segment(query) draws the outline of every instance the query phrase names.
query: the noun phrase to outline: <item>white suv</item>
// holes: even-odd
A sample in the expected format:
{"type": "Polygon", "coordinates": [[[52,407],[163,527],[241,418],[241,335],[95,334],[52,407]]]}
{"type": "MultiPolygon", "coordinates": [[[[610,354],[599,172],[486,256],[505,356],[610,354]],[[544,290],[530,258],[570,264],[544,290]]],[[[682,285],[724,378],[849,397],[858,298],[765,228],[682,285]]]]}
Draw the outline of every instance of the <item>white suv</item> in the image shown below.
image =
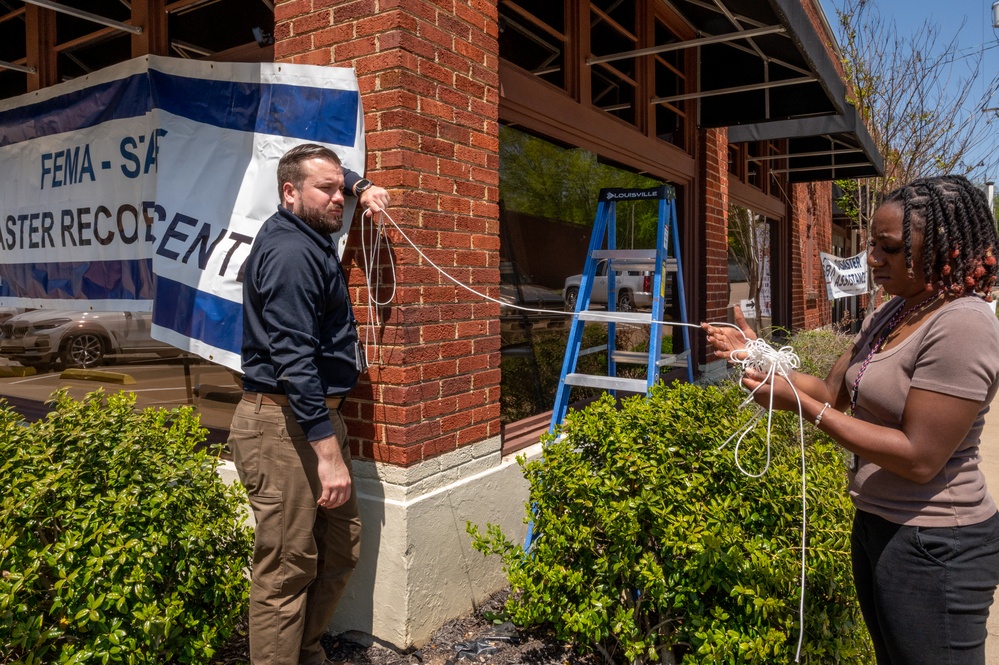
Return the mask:
{"type": "Polygon", "coordinates": [[[140,353],[153,353],[163,356],[180,355],[180,349],[154,339],[150,336],[151,312],[103,312],[48,310],[35,310],[13,316],[0,325],[0,354],[26,366],[45,367],[60,360],[65,367],[76,368],[98,367],[104,363],[107,356],[140,353]]]}
{"type": "MultiPolygon", "coordinates": [[[[647,309],[652,306],[653,296],[652,290],[654,274],[650,271],[639,271],[632,270],[617,272],[615,277],[616,311],[629,312],[638,308],[647,309]]],[[[600,259],[597,265],[590,300],[591,305],[606,305],[608,301],[608,278],[607,273],[608,263],[607,259],[600,259]]],[[[562,293],[566,311],[575,311],[582,274],[577,274],[565,279],[562,293]]],[[[666,273],[665,306],[670,307],[672,300],[672,274],[666,273]]]]}

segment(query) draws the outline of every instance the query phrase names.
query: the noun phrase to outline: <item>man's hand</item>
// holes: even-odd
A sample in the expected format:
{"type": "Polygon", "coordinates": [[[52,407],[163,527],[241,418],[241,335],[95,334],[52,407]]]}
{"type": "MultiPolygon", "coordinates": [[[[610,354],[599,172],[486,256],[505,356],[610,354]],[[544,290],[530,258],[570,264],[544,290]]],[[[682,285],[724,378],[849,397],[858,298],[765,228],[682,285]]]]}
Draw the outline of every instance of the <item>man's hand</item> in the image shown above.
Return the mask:
{"type": "Polygon", "coordinates": [[[344,462],[339,441],[335,435],[311,443],[317,455],[318,461],[318,473],[322,486],[322,493],[316,504],[323,508],[332,509],[344,504],[350,498],[352,482],[350,474],[344,462]]]}
{"type": "Polygon", "coordinates": [[[369,216],[374,213],[384,211],[390,204],[390,196],[386,189],[373,185],[361,193],[358,199],[360,206],[365,210],[364,214],[369,216]]]}

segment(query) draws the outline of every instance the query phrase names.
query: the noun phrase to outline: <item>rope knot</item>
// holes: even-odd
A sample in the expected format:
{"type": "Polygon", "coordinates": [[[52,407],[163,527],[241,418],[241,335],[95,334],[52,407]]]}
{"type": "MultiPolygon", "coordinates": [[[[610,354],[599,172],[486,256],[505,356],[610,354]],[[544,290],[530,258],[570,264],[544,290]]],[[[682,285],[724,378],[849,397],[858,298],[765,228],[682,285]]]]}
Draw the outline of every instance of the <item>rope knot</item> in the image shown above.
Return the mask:
{"type": "Polygon", "coordinates": [[[742,367],[743,371],[752,369],[767,375],[779,375],[787,377],[795,370],[800,367],[800,359],[794,352],[792,347],[786,346],[776,349],[761,339],[747,340],[745,350],[739,353],[737,357],[733,358],[734,362],[742,367]]]}

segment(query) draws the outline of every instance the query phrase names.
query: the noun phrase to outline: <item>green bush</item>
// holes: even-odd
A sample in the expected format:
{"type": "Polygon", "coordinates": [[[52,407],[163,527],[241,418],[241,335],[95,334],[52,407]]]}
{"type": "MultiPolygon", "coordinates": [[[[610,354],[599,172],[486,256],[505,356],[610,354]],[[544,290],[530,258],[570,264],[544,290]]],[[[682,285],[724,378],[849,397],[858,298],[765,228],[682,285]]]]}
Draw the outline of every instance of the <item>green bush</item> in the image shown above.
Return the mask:
{"type": "MultiPolygon", "coordinates": [[[[485,534],[469,524],[476,550],[502,556],[513,591],[506,610],[519,625],[551,627],[562,638],[603,654],[606,662],[761,663],[792,662],[797,647],[801,548],[801,463],[797,419],[789,414],[775,414],[769,473],[755,480],[736,469],[731,446],[718,447],[752,415],[738,406],[745,394],[732,385],[722,388],[677,385],[656,388],[650,397],[626,400],[620,410],[605,396],[581,412],[569,412],[558,438],[548,437],[542,458],[524,465],[534,511],[527,511],[538,535],[528,555],[491,524],[485,534]]],[[[846,477],[836,446],[819,434],[806,451],[808,514],[806,621],[802,663],[870,663],[869,643],[854,595],[848,552],[852,510],[846,491],[846,477]]],[[[743,443],[740,460],[749,471],[763,470],[766,449],[761,426],[743,443]]]]}
{"type": "Polygon", "coordinates": [[[217,456],[194,448],[204,441],[205,432],[191,408],[134,410],[135,395],[123,393],[106,395],[98,391],[77,402],[62,391],[53,396],[54,410],[47,418],[27,426],[7,404],[0,405],[0,653],[1,663],[208,663],[217,647],[229,637],[247,605],[249,583],[245,575],[251,549],[251,532],[244,524],[242,491],[226,485],[216,474],[217,456]]]}
{"type": "Polygon", "coordinates": [[[853,336],[839,332],[829,327],[797,332],[781,343],[791,346],[801,361],[800,371],[822,378],[826,376],[836,361],[852,344],[853,336]]]}

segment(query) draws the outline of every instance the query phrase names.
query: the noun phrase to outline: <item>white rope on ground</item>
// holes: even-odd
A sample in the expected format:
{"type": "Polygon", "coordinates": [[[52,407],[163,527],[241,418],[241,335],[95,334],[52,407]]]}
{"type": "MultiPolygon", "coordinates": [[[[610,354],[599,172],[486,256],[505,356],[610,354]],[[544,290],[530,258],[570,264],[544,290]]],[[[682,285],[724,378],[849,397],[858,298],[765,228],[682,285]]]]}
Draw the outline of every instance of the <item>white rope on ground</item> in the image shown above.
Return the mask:
{"type": "MultiPolygon", "coordinates": [[[[791,373],[800,366],[800,360],[789,345],[776,349],[762,340],[747,340],[745,349],[732,359],[744,371],[751,369],[764,373],[766,377],[747,397],[739,407],[744,408],[753,401],[753,397],[762,385],[774,382],[778,376],[787,380],[795,396],[797,404],[801,458],[801,486],[802,508],[800,592],[799,597],[799,634],[795,662],[799,662],[803,645],[805,621],[806,549],[807,500],[806,495],[806,468],[802,405],[798,392],[791,380],[791,373]]],[[[384,228],[382,217],[388,220],[410,246],[431,266],[456,285],[483,299],[508,308],[526,312],[573,317],[576,313],[513,305],[479,292],[455,278],[434,262],[413,242],[385,210],[381,210],[377,221],[369,232],[380,238],[370,238],[373,247],[370,259],[366,250],[364,218],[368,215],[362,215],[361,231],[365,278],[368,291],[368,306],[369,322],[379,322],[376,308],[387,306],[395,297],[395,265],[392,261],[393,289],[388,301],[377,301],[377,286],[372,289],[372,274],[380,283],[381,263],[376,261],[384,228]]],[[[718,449],[723,448],[738,435],[734,456],[737,468],[746,476],[756,479],[766,474],[771,460],[771,430],[773,410],[773,394],[771,390],[769,407],[765,412],[761,407],[741,430],[731,436],[718,449]],[[755,474],[748,471],[741,465],[739,452],[743,440],[762,418],[767,415],[766,462],[762,471],[755,474]]],[[[631,323],[635,321],[617,316],[613,313],[590,312],[586,314],[592,319],[610,322],[631,323]]],[[[701,329],[700,324],[652,319],[648,322],[701,329]]],[[[739,327],[727,322],[708,322],[713,327],[731,327],[741,331],[739,327]]],[[[366,344],[368,340],[367,331],[373,327],[368,324],[365,338],[366,344]]],[[[372,348],[376,344],[372,336],[372,348]]],[[[391,248],[386,236],[386,245],[391,248]]]]}

